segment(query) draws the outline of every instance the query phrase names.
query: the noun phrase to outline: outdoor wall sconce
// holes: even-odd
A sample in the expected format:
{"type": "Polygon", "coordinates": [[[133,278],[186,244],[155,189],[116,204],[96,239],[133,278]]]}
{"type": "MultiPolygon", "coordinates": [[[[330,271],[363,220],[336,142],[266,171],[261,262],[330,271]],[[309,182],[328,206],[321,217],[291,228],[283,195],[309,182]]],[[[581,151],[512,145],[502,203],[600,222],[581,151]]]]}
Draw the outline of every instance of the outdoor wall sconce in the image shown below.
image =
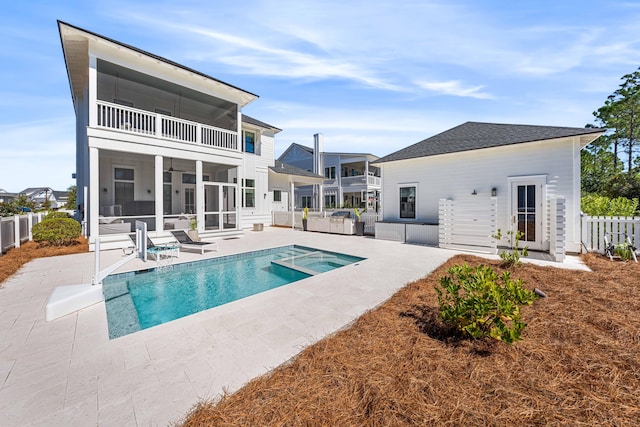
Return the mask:
{"type": "Polygon", "coordinates": [[[147,189],[147,193],[150,194],[151,194],[151,189],[147,189]]]}
{"type": "Polygon", "coordinates": [[[475,188],[471,194],[471,195],[475,195],[473,196],[477,195],[477,192],[475,188]]]}
{"type": "Polygon", "coordinates": [[[178,194],[179,194],[179,190],[175,190],[175,193],[178,194]]]}
{"type": "Polygon", "coordinates": [[[265,192],[263,196],[264,196],[264,199],[268,198],[267,197],[267,195],[265,192]]]}
{"type": "Polygon", "coordinates": [[[496,197],[497,195],[497,188],[495,187],[494,186],[491,190],[491,195],[492,197],[496,197]]]}
{"type": "Polygon", "coordinates": [[[107,188],[103,188],[103,192],[106,193],[107,193],[108,189],[107,191],[107,188]]]}

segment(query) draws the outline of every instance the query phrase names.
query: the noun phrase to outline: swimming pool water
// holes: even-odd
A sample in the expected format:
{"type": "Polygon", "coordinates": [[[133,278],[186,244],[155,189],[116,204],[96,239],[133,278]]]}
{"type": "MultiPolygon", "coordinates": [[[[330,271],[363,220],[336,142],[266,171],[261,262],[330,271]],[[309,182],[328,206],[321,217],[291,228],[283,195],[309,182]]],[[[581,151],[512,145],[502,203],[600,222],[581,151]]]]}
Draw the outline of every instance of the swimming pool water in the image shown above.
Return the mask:
{"type": "Polygon", "coordinates": [[[108,276],[103,282],[110,338],[114,338],[164,323],[207,309],[233,301],[359,261],[364,258],[292,245],[283,247],[175,265],[169,270],[156,269],[108,276]]]}

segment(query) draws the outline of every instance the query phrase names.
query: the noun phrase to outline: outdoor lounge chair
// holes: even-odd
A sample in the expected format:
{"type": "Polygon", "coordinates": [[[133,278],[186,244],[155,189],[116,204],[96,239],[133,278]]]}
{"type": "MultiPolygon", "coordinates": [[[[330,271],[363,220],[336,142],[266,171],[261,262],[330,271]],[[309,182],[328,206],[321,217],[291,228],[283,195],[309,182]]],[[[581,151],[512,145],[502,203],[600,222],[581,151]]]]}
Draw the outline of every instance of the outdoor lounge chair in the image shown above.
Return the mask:
{"type": "Polygon", "coordinates": [[[218,251],[218,247],[217,242],[208,242],[196,241],[192,240],[186,232],[182,230],[170,230],[170,232],[176,239],[179,243],[181,248],[186,249],[184,250],[190,249],[200,251],[202,255],[207,250],[213,250],[218,251]]]}
{"type": "MultiPolygon", "coordinates": [[[[152,240],[147,236],[147,256],[156,260],[165,256],[172,256],[179,257],[179,246],[172,244],[168,244],[158,245],[154,244],[152,240]]],[[[132,245],[127,246],[122,248],[123,254],[128,255],[134,253],[136,250],[136,235],[137,234],[133,233],[128,234],[131,241],[132,245]]]]}

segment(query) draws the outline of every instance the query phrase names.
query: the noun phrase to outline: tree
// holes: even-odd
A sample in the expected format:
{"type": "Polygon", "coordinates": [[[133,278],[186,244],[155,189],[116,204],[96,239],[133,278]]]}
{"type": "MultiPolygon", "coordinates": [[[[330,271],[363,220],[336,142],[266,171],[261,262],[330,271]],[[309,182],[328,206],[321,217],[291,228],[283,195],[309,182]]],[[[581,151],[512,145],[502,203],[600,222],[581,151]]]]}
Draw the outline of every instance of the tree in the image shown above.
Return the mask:
{"type": "Polygon", "coordinates": [[[28,208],[32,210],[36,209],[35,208],[35,203],[30,200],[26,195],[27,194],[20,194],[17,198],[12,201],[13,206],[19,211],[23,208],[28,208]]]}
{"type": "Polygon", "coordinates": [[[613,94],[609,95],[603,106],[593,113],[599,126],[609,128],[604,138],[604,143],[613,148],[614,159],[614,169],[617,167],[619,148],[625,146],[627,155],[626,170],[629,175],[634,174],[634,154],[640,142],[640,67],[635,72],[622,76],[623,82],[613,94]]]}
{"type": "Polygon", "coordinates": [[[68,187],[67,191],[68,199],[66,203],[65,207],[72,210],[76,209],[76,202],[77,198],[76,193],[76,185],[71,185],[73,186],[68,187]]]}

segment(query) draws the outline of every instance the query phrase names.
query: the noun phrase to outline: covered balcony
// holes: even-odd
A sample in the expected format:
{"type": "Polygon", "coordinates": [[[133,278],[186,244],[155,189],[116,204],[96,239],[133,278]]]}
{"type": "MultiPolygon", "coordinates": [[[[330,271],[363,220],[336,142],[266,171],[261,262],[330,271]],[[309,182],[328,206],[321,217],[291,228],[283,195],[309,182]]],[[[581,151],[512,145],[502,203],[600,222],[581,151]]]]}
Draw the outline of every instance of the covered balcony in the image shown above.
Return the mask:
{"type": "Polygon", "coordinates": [[[238,134],[238,108],[237,104],[101,60],[97,61],[97,88],[96,111],[91,126],[133,134],[153,137],[158,139],[200,145],[224,150],[239,151],[238,134]]]}

